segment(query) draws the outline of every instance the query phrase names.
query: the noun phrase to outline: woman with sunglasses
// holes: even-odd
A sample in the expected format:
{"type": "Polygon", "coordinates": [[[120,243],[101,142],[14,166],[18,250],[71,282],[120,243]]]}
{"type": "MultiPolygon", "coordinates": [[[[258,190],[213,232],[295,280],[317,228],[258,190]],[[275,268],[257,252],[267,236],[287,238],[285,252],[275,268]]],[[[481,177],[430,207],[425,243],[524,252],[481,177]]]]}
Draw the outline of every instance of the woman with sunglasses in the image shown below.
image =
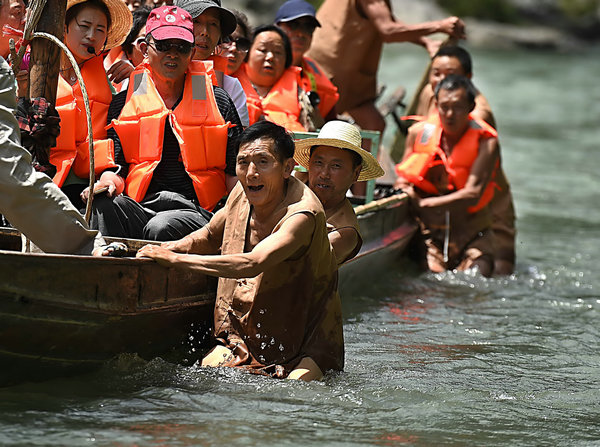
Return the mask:
{"type": "Polygon", "coordinates": [[[250,126],[263,118],[282,126],[291,131],[304,131],[308,130],[300,123],[301,108],[299,97],[302,91],[300,87],[300,68],[292,66],[292,52],[289,38],[277,25],[264,25],[257,28],[254,33],[254,38],[248,54],[248,61],[236,73],[246,93],[250,118],[250,126]]]}
{"type": "Polygon", "coordinates": [[[247,57],[248,52],[250,48],[252,33],[246,15],[241,12],[236,10],[232,10],[237,24],[234,32],[224,40],[219,46],[218,53],[227,60],[226,74],[232,76],[237,77],[237,73],[240,68],[247,57]]]}
{"type": "MultiPolygon", "coordinates": [[[[68,0],[65,23],[65,43],[73,55],[81,71],[89,99],[92,116],[92,127],[94,143],[95,170],[97,175],[107,168],[115,166],[113,146],[105,130],[108,108],[112,99],[113,91],[103,66],[102,52],[120,44],[128,33],[132,23],[131,13],[121,0],[68,0]]],[[[58,83],[56,107],[61,119],[61,130],[55,147],[50,149],[50,162],[57,168],[53,181],[60,186],[75,206],[82,209],[84,205],[79,195],[88,183],[89,171],[89,152],[85,110],[81,88],[70,61],[63,55],[58,83]]]]}
{"type": "Polygon", "coordinates": [[[133,24],[129,33],[121,45],[110,50],[104,60],[104,66],[116,92],[124,91],[128,85],[128,80],[131,73],[143,60],[144,56],[141,51],[140,45],[145,39],[145,25],[152,8],[148,6],[141,6],[132,12],[133,20],[133,24]]]}

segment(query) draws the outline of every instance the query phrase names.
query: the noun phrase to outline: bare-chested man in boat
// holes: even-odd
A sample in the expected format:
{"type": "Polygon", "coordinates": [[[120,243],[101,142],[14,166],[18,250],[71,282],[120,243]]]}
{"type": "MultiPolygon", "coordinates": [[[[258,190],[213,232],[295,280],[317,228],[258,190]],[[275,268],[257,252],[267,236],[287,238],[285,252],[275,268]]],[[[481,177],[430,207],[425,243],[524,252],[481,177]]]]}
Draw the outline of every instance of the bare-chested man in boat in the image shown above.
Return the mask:
{"type": "Polygon", "coordinates": [[[390,0],[325,0],[317,13],[317,19],[321,25],[314,33],[311,47],[307,54],[319,64],[339,90],[340,97],[336,107],[338,112],[347,112],[362,129],[384,131],[385,125],[384,119],[375,106],[375,100],[377,96],[377,72],[383,46],[385,42],[413,42],[424,46],[431,56],[436,53],[440,43],[424,37],[434,33],[441,32],[460,39],[465,36],[463,22],[455,16],[437,21],[408,25],[398,20],[393,14],[390,0]]]}
{"type": "Polygon", "coordinates": [[[308,185],[320,200],[324,208],[327,219],[328,236],[339,264],[351,259],[359,252],[362,242],[357,218],[353,208],[346,196],[347,191],[354,182],[370,180],[381,176],[385,173],[375,158],[361,147],[361,137],[359,129],[354,125],[341,121],[330,121],[323,126],[317,137],[297,141],[294,159],[308,170],[308,185]]]}
{"type": "MultiPolygon", "coordinates": [[[[516,234],[515,221],[515,212],[510,185],[501,165],[501,153],[499,153],[499,165],[494,180],[497,186],[494,196],[490,204],[493,216],[493,227],[495,248],[495,262],[494,273],[500,275],[507,275],[513,273],[515,261],[515,238],[516,234]]],[[[440,81],[450,74],[457,74],[472,79],[472,60],[470,54],[460,46],[443,46],[433,58],[429,76],[429,82],[421,92],[416,114],[426,116],[437,112],[434,95],[434,91],[440,81]]],[[[488,101],[478,89],[475,101],[475,108],[471,113],[473,117],[483,120],[496,129],[496,122],[488,101]]]]}
{"type": "Polygon", "coordinates": [[[494,268],[494,252],[491,211],[489,203],[494,193],[495,186],[492,180],[498,157],[498,144],[496,131],[486,123],[469,115],[475,106],[476,91],[470,80],[462,76],[450,75],[438,84],[435,92],[438,114],[433,114],[426,121],[410,126],[403,162],[396,167],[399,177],[395,186],[406,191],[412,200],[425,244],[427,266],[431,271],[440,272],[450,269],[463,270],[476,267],[485,276],[491,276],[494,268]]]}
{"type": "Polygon", "coordinates": [[[201,273],[220,277],[214,314],[214,333],[217,344],[202,361],[203,366],[221,366],[240,367],[279,377],[308,380],[319,379],[326,370],[342,370],[344,351],[340,300],[337,290],[337,263],[327,237],[325,214],[318,198],[303,184],[291,175],[294,164],[294,142],[285,129],[271,122],[261,121],[245,130],[240,138],[236,170],[239,182],[231,193],[224,208],[216,213],[207,226],[177,241],[142,247],[137,257],[149,257],[166,266],[191,269],[201,273]]]}

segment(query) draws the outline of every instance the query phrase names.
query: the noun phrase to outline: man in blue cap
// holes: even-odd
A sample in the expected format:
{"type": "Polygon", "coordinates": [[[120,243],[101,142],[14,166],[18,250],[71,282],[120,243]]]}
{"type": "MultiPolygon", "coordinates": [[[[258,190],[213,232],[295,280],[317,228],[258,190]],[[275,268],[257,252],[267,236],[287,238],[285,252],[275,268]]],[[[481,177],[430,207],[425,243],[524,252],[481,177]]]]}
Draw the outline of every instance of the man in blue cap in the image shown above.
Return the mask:
{"type": "Polygon", "coordinates": [[[283,29],[289,37],[292,47],[294,65],[302,68],[302,88],[308,93],[313,105],[317,105],[322,117],[332,119],[336,117],[335,106],[339,97],[336,86],[332,83],[315,61],[305,56],[311,45],[313,33],[317,27],[321,26],[316,17],[316,12],[313,6],[304,0],[288,0],[278,10],[274,22],[283,29]]]}

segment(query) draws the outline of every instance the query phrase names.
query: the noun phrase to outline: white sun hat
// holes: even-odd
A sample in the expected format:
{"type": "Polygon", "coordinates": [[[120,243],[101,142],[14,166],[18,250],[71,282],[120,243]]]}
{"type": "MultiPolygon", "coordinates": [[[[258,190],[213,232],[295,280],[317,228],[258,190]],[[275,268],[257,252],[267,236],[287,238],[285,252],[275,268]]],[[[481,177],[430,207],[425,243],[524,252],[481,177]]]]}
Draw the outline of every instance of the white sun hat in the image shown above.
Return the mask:
{"type": "Polygon", "coordinates": [[[353,151],[360,155],[362,159],[362,167],[357,181],[363,181],[375,179],[385,174],[385,172],[371,153],[361,148],[362,139],[358,127],[344,121],[334,120],[326,123],[319,132],[317,137],[299,140],[295,140],[295,149],[294,160],[308,170],[309,168],[310,151],[313,146],[330,146],[353,151]]]}

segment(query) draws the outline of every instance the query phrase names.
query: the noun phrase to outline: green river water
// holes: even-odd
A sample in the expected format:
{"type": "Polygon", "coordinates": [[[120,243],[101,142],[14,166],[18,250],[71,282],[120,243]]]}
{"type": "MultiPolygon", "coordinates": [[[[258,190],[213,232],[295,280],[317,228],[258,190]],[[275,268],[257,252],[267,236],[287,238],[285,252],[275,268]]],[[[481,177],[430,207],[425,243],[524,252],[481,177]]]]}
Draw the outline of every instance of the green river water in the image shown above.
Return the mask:
{"type": "MultiPolygon", "coordinates": [[[[515,445],[519,446],[600,445],[600,185],[598,148],[600,137],[600,50],[564,54],[517,51],[505,52],[474,50],[476,85],[488,96],[499,125],[505,170],[512,184],[518,218],[517,270],[514,276],[489,280],[467,274],[423,274],[407,263],[392,266],[368,287],[343,296],[346,349],[346,371],[309,384],[274,380],[233,370],[206,370],[123,356],[94,374],[0,389],[0,446],[350,446],[515,445]]],[[[411,93],[427,61],[424,52],[407,44],[388,47],[380,76],[391,88],[402,82],[411,93]]]]}

